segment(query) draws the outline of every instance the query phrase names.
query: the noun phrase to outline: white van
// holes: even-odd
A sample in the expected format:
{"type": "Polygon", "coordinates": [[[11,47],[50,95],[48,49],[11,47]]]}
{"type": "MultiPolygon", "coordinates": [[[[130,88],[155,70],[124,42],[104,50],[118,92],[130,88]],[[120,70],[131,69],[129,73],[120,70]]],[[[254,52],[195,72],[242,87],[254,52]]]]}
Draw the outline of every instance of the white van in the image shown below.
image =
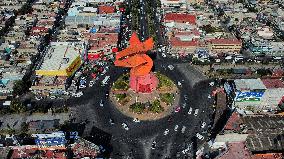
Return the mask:
{"type": "Polygon", "coordinates": [[[102,82],[102,86],[106,85],[110,79],[110,76],[106,76],[102,82]]]}

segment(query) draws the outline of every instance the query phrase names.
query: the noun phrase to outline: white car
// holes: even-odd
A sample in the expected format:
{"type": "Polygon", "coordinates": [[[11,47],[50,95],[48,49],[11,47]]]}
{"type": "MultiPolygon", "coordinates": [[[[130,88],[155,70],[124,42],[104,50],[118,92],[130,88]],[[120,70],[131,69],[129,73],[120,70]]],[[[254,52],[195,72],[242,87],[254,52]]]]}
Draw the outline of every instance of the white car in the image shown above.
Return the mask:
{"type": "Polygon", "coordinates": [[[84,85],[80,85],[79,87],[80,89],[85,88],[87,87],[84,85]]]}
{"type": "Polygon", "coordinates": [[[56,99],[56,97],[54,96],[50,96],[50,99],[56,99]]]}
{"type": "Polygon", "coordinates": [[[94,85],[94,81],[90,81],[89,86],[90,87],[92,87],[94,85]]]}
{"type": "Polygon", "coordinates": [[[167,135],[169,133],[169,129],[167,129],[164,131],[164,135],[167,135]]]}
{"type": "Polygon", "coordinates": [[[166,55],[165,53],[164,53],[162,53],[162,57],[164,57],[165,59],[166,55]]]}
{"type": "Polygon", "coordinates": [[[186,126],[183,126],[181,130],[182,133],[184,133],[186,128],[186,126]]]}
{"type": "Polygon", "coordinates": [[[179,85],[181,88],[182,85],[180,81],[178,81],[177,85],[178,83],[178,87],[179,85]]]}
{"type": "Polygon", "coordinates": [[[127,130],[128,132],[129,128],[126,123],[122,123],[122,127],[126,130],[127,130]]]}
{"type": "Polygon", "coordinates": [[[211,95],[209,93],[208,98],[209,99],[211,99],[211,95]]]}
{"type": "Polygon", "coordinates": [[[194,116],[197,116],[199,111],[199,109],[195,109],[194,116]]]}
{"type": "Polygon", "coordinates": [[[192,114],[192,110],[193,110],[191,106],[188,112],[188,115],[192,114]]]}
{"type": "Polygon", "coordinates": [[[204,121],[201,126],[201,128],[205,128],[206,124],[204,121]]]}
{"type": "Polygon", "coordinates": [[[100,100],[100,106],[103,107],[104,105],[103,100],[100,100]]]}
{"type": "Polygon", "coordinates": [[[185,108],[186,107],[186,103],[183,103],[182,106],[182,108],[185,108]]]}
{"type": "Polygon", "coordinates": [[[175,69],[174,68],[174,66],[172,65],[168,65],[168,68],[171,70],[175,69]]]}
{"type": "Polygon", "coordinates": [[[188,100],[188,96],[186,95],[184,95],[184,100],[188,100]]]}
{"type": "Polygon", "coordinates": [[[138,118],[134,118],[133,121],[137,123],[141,122],[140,121],[138,118]]]}
{"type": "Polygon", "coordinates": [[[209,86],[213,87],[211,86],[214,86],[215,83],[214,82],[210,82],[209,85],[209,86]]]}
{"type": "Polygon", "coordinates": [[[204,138],[201,134],[197,133],[196,136],[198,139],[203,140],[204,138]]]}
{"type": "Polygon", "coordinates": [[[179,126],[177,125],[175,125],[174,131],[178,131],[179,126]]]}

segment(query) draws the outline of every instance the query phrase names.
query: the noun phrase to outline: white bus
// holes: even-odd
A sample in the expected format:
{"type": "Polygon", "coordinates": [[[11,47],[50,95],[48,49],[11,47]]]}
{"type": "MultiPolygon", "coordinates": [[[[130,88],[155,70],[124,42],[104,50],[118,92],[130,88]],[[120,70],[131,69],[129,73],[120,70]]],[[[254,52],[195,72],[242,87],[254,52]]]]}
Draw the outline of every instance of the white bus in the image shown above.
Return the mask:
{"type": "Polygon", "coordinates": [[[102,82],[102,84],[103,86],[107,84],[110,78],[110,76],[106,76],[102,82]]]}

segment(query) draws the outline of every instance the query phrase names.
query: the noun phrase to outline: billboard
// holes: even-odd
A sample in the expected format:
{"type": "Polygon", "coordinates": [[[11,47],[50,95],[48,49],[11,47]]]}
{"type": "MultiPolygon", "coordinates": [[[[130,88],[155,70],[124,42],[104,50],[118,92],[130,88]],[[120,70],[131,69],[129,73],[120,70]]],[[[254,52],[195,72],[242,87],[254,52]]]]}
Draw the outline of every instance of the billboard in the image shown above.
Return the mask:
{"type": "Polygon", "coordinates": [[[35,141],[36,145],[39,146],[48,146],[46,147],[51,146],[60,146],[60,145],[64,146],[66,142],[65,138],[60,138],[57,137],[53,138],[36,138],[35,141]]]}
{"type": "Polygon", "coordinates": [[[253,101],[260,101],[264,94],[264,92],[242,92],[238,91],[240,92],[236,92],[236,96],[235,101],[238,102],[253,101]]]}

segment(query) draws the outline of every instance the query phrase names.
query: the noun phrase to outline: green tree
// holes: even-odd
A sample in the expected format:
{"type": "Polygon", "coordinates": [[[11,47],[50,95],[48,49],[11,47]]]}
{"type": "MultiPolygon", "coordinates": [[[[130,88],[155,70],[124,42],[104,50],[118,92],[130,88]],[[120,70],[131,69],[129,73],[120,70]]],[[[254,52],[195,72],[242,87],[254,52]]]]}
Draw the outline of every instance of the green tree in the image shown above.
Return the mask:
{"type": "Polygon", "coordinates": [[[10,107],[10,112],[15,113],[21,113],[26,111],[27,109],[27,107],[21,103],[18,99],[16,99],[12,101],[10,107]]]}
{"type": "Polygon", "coordinates": [[[13,91],[13,95],[21,95],[27,92],[29,88],[29,83],[26,82],[22,80],[18,80],[14,82],[13,91]]]}
{"type": "Polygon", "coordinates": [[[134,112],[139,114],[143,113],[145,109],[146,109],[145,104],[138,102],[135,103],[131,105],[130,104],[130,109],[134,112]]]}
{"type": "Polygon", "coordinates": [[[160,113],[164,111],[164,109],[161,105],[159,100],[154,100],[149,109],[151,112],[156,113],[160,113]]]}

